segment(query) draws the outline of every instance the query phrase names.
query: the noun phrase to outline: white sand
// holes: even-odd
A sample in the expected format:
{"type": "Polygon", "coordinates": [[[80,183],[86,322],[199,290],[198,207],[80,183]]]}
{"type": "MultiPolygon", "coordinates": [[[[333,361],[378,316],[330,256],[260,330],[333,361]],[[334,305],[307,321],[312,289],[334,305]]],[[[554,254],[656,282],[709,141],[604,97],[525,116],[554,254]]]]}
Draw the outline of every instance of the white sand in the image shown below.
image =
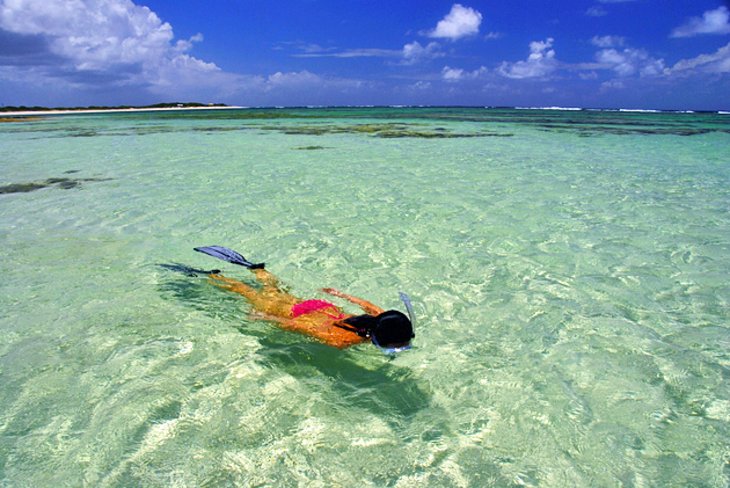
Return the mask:
{"type": "Polygon", "coordinates": [[[26,111],[0,112],[0,118],[7,116],[31,116],[36,115],[40,116],[47,115],[82,114],[108,113],[119,112],[136,112],[159,111],[171,111],[194,110],[212,110],[239,109],[244,107],[236,106],[203,106],[199,107],[176,107],[154,108],[131,108],[109,109],[77,110],[50,110],[26,111]]]}

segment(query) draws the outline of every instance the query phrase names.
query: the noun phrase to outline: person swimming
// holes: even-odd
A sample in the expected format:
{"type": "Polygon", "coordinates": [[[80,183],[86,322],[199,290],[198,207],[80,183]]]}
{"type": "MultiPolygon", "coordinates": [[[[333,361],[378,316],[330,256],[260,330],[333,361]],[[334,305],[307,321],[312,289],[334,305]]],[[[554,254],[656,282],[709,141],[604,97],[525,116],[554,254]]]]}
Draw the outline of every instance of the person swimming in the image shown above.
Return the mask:
{"type": "Polygon", "coordinates": [[[247,268],[253,272],[256,279],[262,286],[257,288],[224,276],[217,270],[210,271],[209,277],[217,287],[243,295],[254,307],[253,318],[274,321],[285,329],[308,335],[330,346],[344,348],[369,341],[385,353],[392,354],[411,348],[411,341],[415,336],[414,330],[415,318],[410,300],[404,293],[399,294],[410,316],[396,310],[385,310],[363,299],[349,295],[333,288],[323,288],[324,292],[336,297],[344,299],[360,307],[365,313],[360,315],[348,314],[336,305],[326,300],[316,299],[303,300],[282,290],[278,278],[265,269],[265,263],[252,263],[235,251],[221,246],[194,247],[194,250],[247,268]]]}

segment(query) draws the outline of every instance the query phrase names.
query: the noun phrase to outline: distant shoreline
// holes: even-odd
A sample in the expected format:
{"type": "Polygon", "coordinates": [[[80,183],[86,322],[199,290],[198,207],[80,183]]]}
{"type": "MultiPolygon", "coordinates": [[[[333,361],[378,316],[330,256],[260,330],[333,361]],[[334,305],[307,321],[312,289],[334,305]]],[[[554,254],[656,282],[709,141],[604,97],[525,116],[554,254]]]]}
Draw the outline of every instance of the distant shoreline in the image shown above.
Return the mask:
{"type": "Polygon", "coordinates": [[[30,110],[2,111],[0,107],[0,121],[11,121],[2,118],[24,117],[56,115],[91,114],[150,112],[208,110],[237,110],[241,109],[260,110],[290,110],[313,109],[326,109],[389,108],[393,109],[406,108],[431,109],[458,108],[502,110],[537,111],[606,112],[658,114],[709,114],[730,115],[730,111],[716,110],[674,110],[652,109],[600,108],[565,107],[551,106],[542,107],[483,106],[434,106],[412,105],[390,105],[376,106],[372,105],[338,106],[259,106],[197,105],[165,106],[134,107],[64,108],[41,108],[30,110]]]}
{"type": "Polygon", "coordinates": [[[213,106],[193,106],[171,107],[141,107],[119,108],[78,109],[50,109],[34,110],[16,111],[0,112],[0,117],[27,116],[64,115],[77,114],[92,114],[115,113],[151,112],[160,111],[177,111],[200,110],[218,110],[239,109],[244,107],[215,105],[213,106]]]}

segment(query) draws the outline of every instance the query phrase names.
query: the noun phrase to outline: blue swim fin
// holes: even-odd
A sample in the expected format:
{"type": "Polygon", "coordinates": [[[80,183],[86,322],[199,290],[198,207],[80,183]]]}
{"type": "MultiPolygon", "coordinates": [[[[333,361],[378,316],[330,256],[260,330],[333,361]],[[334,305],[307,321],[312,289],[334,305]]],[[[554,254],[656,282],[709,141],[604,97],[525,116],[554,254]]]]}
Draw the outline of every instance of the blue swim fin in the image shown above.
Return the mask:
{"type": "Polygon", "coordinates": [[[236,251],[222,246],[207,246],[205,247],[196,247],[194,250],[231,263],[243,266],[250,269],[262,269],[265,267],[265,263],[261,263],[253,264],[236,251]]]}

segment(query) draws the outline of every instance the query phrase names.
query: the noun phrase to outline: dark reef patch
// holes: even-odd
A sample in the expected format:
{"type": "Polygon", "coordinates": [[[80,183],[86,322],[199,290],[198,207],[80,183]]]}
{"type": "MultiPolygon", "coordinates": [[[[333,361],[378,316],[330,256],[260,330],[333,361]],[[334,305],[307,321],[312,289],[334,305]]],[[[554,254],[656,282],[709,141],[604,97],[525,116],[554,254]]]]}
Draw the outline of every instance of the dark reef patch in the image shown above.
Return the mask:
{"type": "Polygon", "coordinates": [[[675,127],[652,127],[652,128],[637,126],[590,126],[588,125],[578,126],[563,124],[542,124],[538,126],[539,130],[550,132],[575,133],[582,137],[590,137],[604,135],[659,135],[690,136],[706,134],[715,132],[726,133],[730,133],[730,130],[725,129],[711,128],[675,127]]]}
{"type": "Polygon", "coordinates": [[[0,186],[0,194],[19,193],[24,193],[33,191],[45,188],[50,185],[43,183],[34,183],[13,183],[8,185],[0,186]]]}
{"type": "Polygon", "coordinates": [[[65,137],[94,137],[98,135],[98,132],[95,130],[80,130],[72,132],[71,132],[65,135],[65,137]]]}
{"type": "Polygon", "coordinates": [[[227,132],[245,130],[245,127],[220,127],[210,126],[208,127],[196,127],[192,129],[193,131],[204,132],[227,132]]]}
{"type": "Polygon", "coordinates": [[[292,149],[297,150],[319,150],[328,149],[324,146],[310,145],[312,146],[300,146],[292,148],[292,149]]]}
{"type": "MultiPolygon", "coordinates": [[[[0,194],[25,193],[34,191],[50,187],[54,187],[62,189],[70,189],[80,187],[83,182],[89,182],[108,181],[112,178],[80,178],[76,179],[68,178],[49,178],[43,181],[37,182],[13,183],[6,185],[0,186],[0,194]]],[[[69,172],[74,172],[78,170],[72,170],[69,172]]]]}
{"type": "Polygon", "coordinates": [[[362,134],[382,138],[417,138],[434,139],[457,138],[490,137],[509,137],[514,134],[489,131],[461,132],[454,132],[442,127],[430,128],[421,125],[397,123],[334,125],[329,124],[313,125],[269,125],[257,127],[261,130],[268,131],[277,131],[289,135],[313,135],[318,136],[332,134],[362,134]]]}

